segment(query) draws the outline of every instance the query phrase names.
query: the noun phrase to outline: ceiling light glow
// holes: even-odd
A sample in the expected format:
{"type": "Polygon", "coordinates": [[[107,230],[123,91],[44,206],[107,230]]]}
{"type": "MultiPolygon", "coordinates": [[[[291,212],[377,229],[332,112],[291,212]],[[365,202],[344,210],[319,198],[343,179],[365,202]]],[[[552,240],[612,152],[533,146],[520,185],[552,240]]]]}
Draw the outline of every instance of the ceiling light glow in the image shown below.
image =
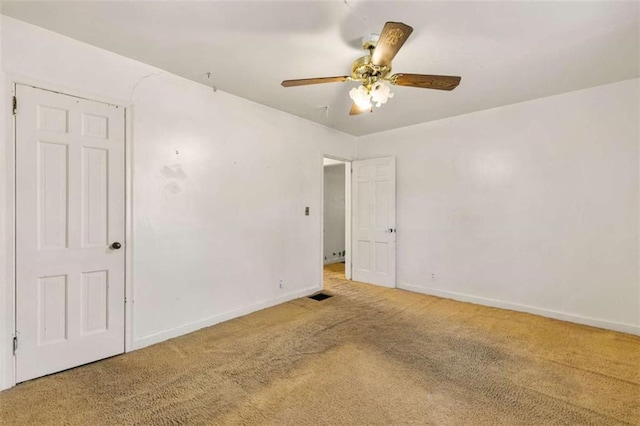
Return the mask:
{"type": "Polygon", "coordinates": [[[363,109],[367,109],[371,108],[371,96],[368,89],[363,85],[356,88],[352,88],[349,93],[350,97],[357,106],[363,109]]]}
{"type": "Polygon", "coordinates": [[[350,97],[357,106],[362,109],[370,109],[373,105],[379,107],[395,95],[391,91],[391,86],[389,82],[385,80],[378,80],[371,84],[367,85],[361,85],[356,88],[352,88],[349,93],[350,97]]]}

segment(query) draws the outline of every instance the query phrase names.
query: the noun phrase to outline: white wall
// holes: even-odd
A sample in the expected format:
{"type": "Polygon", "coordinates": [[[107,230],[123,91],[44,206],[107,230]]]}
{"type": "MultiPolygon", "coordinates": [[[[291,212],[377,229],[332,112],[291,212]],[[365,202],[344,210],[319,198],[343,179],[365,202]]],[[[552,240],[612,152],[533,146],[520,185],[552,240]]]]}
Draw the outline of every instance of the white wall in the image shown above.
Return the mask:
{"type": "Polygon", "coordinates": [[[344,261],[345,239],[345,163],[330,165],[324,165],[324,213],[323,217],[324,225],[323,230],[324,242],[323,247],[325,264],[344,261]]]}
{"type": "Polygon", "coordinates": [[[525,311],[635,333],[639,332],[638,225],[638,163],[639,79],[626,81],[363,137],[358,142],[358,157],[363,159],[391,155],[397,157],[397,282],[399,287],[425,293],[525,311]]]}
{"type": "Polygon", "coordinates": [[[144,343],[166,337],[165,331],[180,326],[179,333],[193,328],[188,324],[211,323],[208,318],[307,294],[320,285],[320,220],[323,152],[352,157],[349,146],[356,147],[352,138],[289,115],[170,76],[163,75],[150,79],[139,88],[134,99],[134,239],[135,339],[144,343]],[[303,215],[306,206],[310,207],[310,217],[303,215]],[[282,279],[286,288],[278,288],[282,279]]]}
{"type": "MultiPolygon", "coordinates": [[[[133,288],[133,347],[137,348],[248,312],[313,292],[321,287],[321,235],[322,159],[325,154],[341,158],[355,158],[356,138],[298,118],[192,82],[129,59],[3,16],[2,21],[2,61],[8,76],[19,81],[35,82],[39,86],[126,105],[131,112],[129,124],[133,177],[133,238],[128,241],[128,250],[133,250],[133,279],[126,284],[133,288]],[[305,206],[310,206],[310,217],[303,216],[305,206]],[[281,278],[286,286],[278,288],[281,278]]],[[[10,355],[8,336],[0,336],[0,350],[10,355]]],[[[2,279],[0,291],[5,291],[11,284],[2,279]]],[[[7,371],[6,360],[1,360],[0,371],[7,371]]],[[[9,207],[3,202],[0,212],[5,213],[9,207]]],[[[0,317],[7,315],[4,303],[0,317]]],[[[3,232],[1,244],[6,244],[6,236],[3,232]]],[[[5,377],[0,387],[9,385],[5,377]]],[[[7,175],[4,163],[1,175],[7,175]]]]}

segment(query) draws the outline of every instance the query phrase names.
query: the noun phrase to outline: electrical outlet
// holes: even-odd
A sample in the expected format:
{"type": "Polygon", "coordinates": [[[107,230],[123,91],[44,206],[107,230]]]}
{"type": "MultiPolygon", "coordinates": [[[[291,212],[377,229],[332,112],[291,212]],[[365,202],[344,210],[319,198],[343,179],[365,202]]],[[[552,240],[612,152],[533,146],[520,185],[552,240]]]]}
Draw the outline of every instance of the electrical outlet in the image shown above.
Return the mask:
{"type": "Polygon", "coordinates": [[[431,276],[431,281],[436,281],[435,273],[432,273],[431,276]]]}
{"type": "Polygon", "coordinates": [[[281,289],[285,287],[285,285],[282,279],[281,281],[280,279],[279,284],[279,288],[281,288],[281,289]]]}

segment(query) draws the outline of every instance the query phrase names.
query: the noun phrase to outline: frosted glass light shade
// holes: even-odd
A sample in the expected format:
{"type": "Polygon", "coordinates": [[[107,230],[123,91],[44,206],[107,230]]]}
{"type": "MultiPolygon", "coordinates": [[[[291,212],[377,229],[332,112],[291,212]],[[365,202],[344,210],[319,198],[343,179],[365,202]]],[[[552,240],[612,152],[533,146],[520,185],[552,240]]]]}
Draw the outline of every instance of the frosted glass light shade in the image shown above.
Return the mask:
{"type": "Polygon", "coordinates": [[[391,91],[391,85],[387,81],[383,80],[378,80],[373,86],[370,93],[372,103],[375,103],[376,107],[379,107],[387,101],[395,95],[391,91]]]}
{"type": "Polygon", "coordinates": [[[349,93],[350,97],[357,106],[363,109],[370,108],[371,106],[371,102],[370,100],[371,96],[369,92],[365,86],[362,85],[356,88],[352,88],[349,93]]]}

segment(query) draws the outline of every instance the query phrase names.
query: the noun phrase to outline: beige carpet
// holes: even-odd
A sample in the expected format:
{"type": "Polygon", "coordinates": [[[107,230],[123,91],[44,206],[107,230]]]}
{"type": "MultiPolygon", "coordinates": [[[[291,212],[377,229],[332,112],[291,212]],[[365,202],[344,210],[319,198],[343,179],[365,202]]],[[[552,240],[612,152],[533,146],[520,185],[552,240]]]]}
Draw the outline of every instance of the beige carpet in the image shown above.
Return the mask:
{"type": "Polygon", "coordinates": [[[326,270],[326,287],[335,297],[319,302],[308,299],[297,300],[125,355],[22,384],[0,394],[1,424],[167,424],[246,424],[289,425],[333,424],[508,425],[640,424],[640,338],[529,315],[344,281],[337,264],[326,270]]]}

